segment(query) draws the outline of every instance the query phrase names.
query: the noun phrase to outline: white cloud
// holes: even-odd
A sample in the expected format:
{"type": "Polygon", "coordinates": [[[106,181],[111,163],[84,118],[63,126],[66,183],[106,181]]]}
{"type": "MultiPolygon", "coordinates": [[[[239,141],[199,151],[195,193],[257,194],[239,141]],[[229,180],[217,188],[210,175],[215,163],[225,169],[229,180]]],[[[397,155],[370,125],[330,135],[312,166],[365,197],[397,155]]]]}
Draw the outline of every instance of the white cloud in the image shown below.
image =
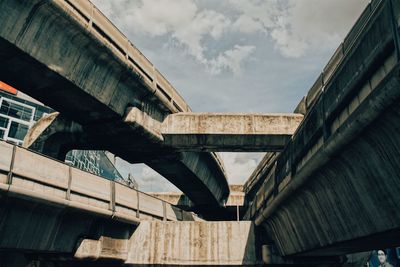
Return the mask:
{"type": "Polygon", "coordinates": [[[138,168],[140,172],[136,173],[136,176],[139,181],[139,189],[148,192],[180,192],[180,190],[178,189],[171,183],[165,178],[149,167],[143,164],[140,165],[143,165],[138,168]]]}
{"type": "Polygon", "coordinates": [[[223,159],[228,178],[229,184],[243,184],[247,180],[262,158],[266,153],[219,153],[223,159]]]}
{"type": "Polygon", "coordinates": [[[198,11],[197,6],[192,1],[180,0],[169,1],[167,0],[147,0],[143,1],[131,1],[129,5],[125,5],[127,9],[124,13],[126,14],[121,14],[120,19],[128,23],[129,22],[130,30],[152,36],[160,36],[168,33],[172,33],[185,27],[193,21],[198,11]]]}
{"type": "Polygon", "coordinates": [[[223,69],[231,69],[233,73],[237,75],[240,74],[242,62],[255,50],[255,46],[245,46],[235,45],[233,49],[224,52],[218,55],[218,57],[214,59],[208,61],[207,63],[211,72],[212,73],[216,74],[220,73],[223,69]]]}
{"type": "Polygon", "coordinates": [[[263,30],[263,27],[261,22],[256,20],[253,18],[243,14],[239,16],[239,18],[233,23],[232,27],[234,31],[238,31],[242,33],[250,34],[258,32],[263,30]]]}
{"type": "MultiPolygon", "coordinates": [[[[216,42],[220,40],[224,33],[232,28],[232,20],[227,16],[214,10],[204,9],[200,9],[193,0],[138,0],[134,1],[120,0],[113,1],[99,0],[94,0],[95,4],[99,6],[104,13],[112,18],[115,23],[120,26],[126,31],[151,37],[162,36],[168,36],[172,43],[182,47],[184,52],[196,59],[199,62],[212,74],[217,74],[225,70],[231,71],[235,74],[239,72],[242,63],[250,54],[253,49],[249,50],[250,46],[241,46],[237,44],[233,44],[230,49],[223,51],[219,51],[215,57],[208,57],[207,54],[209,48],[204,41],[207,38],[211,38],[216,42]]],[[[248,17],[247,22],[243,19],[237,23],[237,27],[243,27],[243,23],[250,23],[248,17]]]]}
{"type": "MultiPolygon", "coordinates": [[[[251,0],[247,1],[233,0],[229,1],[241,15],[237,21],[238,24],[244,24],[242,17],[247,17],[252,19],[253,24],[248,23],[248,32],[253,32],[256,30],[262,31],[258,26],[262,25],[265,33],[270,36],[275,43],[276,48],[284,57],[298,57],[306,55],[307,51],[312,51],[324,49],[332,50],[332,45],[335,46],[342,40],[352,24],[362,11],[368,1],[366,0],[340,0],[332,1],[310,0],[266,1],[251,0]],[[259,25],[255,25],[258,21],[259,25]]],[[[245,32],[242,26],[241,31],[245,32]]]]}
{"type": "Polygon", "coordinates": [[[280,15],[282,11],[278,0],[267,0],[263,1],[257,0],[245,0],[247,1],[239,0],[228,0],[229,4],[242,15],[237,20],[243,20],[243,16],[249,18],[251,18],[253,22],[257,22],[262,28],[267,29],[274,26],[276,17],[280,15]]]}
{"type": "Polygon", "coordinates": [[[122,159],[117,156],[115,166],[123,177],[127,177],[130,173],[137,183],[138,183],[140,191],[149,192],[181,192],[175,186],[162,176],[148,166],[144,164],[131,164],[122,159]]]}
{"type": "Polygon", "coordinates": [[[180,26],[175,28],[172,32],[172,37],[179,41],[181,44],[185,45],[188,49],[189,54],[193,56],[200,62],[207,65],[208,61],[204,53],[207,48],[202,44],[202,40],[207,36],[211,37],[215,40],[219,39],[230,24],[230,20],[223,15],[214,11],[210,10],[204,10],[199,12],[193,17],[191,21],[180,26]]]}

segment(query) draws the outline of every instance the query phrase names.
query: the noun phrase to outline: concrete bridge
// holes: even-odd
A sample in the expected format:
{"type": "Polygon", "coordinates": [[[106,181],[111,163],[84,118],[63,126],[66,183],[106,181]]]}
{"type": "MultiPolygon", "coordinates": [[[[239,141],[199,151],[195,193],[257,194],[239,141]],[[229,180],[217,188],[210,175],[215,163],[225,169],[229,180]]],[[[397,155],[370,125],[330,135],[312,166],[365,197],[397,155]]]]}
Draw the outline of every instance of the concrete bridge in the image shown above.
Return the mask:
{"type": "MultiPolygon", "coordinates": [[[[155,68],[103,14],[88,1],[41,1],[37,0],[25,2],[8,0],[1,2],[0,58],[3,63],[0,67],[0,78],[60,112],[62,116],[42,139],[45,149],[39,151],[60,160],[64,159],[67,152],[72,149],[96,149],[107,150],[132,163],[145,163],[169,180],[184,192],[198,207],[198,212],[204,212],[204,208],[209,206],[222,207],[230,193],[221,161],[215,153],[203,153],[217,151],[281,151],[303,117],[299,114],[194,114],[183,99],[172,86],[155,68]]],[[[55,117],[36,127],[37,132],[31,134],[30,145],[55,121],[55,117]]]]}
{"type": "Polygon", "coordinates": [[[0,2],[0,58],[2,62],[0,69],[0,79],[15,86],[24,92],[53,108],[83,128],[88,137],[83,143],[71,136],[61,133],[52,141],[63,140],[62,152],[57,157],[62,160],[67,151],[73,149],[95,149],[108,150],[132,163],[144,162],[168,179],[189,196],[198,206],[207,205],[222,206],[229,193],[229,189],[222,165],[216,154],[210,153],[182,152],[172,150],[143,135],[143,131],[132,126],[124,121],[130,107],[136,107],[155,120],[161,121],[169,114],[177,112],[189,112],[190,108],[179,94],[155,68],[103,14],[88,1],[66,1],[62,0],[48,1],[16,1],[10,0],[0,2]],[[157,152],[138,149],[135,145],[143,143],[159,148],[157,152]]]}
{"type": "Polygon", "coordinates": [[[89,1],[20,1],[2,0],[0,4],[0,56],[0,77],[61,112],[46,118],[31,131],[27,146],[41,146],[41,151],[61,159],[66,151],[73,148],[107,149],[132,162],[145,162],[178,186],[203,213],[206,207],[223,207],[229,192],[222,165],[213,151],[269,151],[244,187],[244,222],[167,222],[178,220],[198,220],[195,216],[157,199],[106,180],[102,180],[30,151],[0,142],[0,190],[0,247],[2,260],[12,266],[26,266],[36,261],[44,266],[90,265],[91,260],[103,265],[259,265],[261,258],[265,264],[304,264],[308,266],[324,263],[342,264],[342,255],[384,247],[400,246],[399,184],[400,162],[400,101],[400,1],[372,0],[294,113],[301,113],[305,117],[294,114],[194,114],[176,91],[134,47],[89,1]],[[16,251],[24,256],[25,263],[15,263],[7,251],[16,251]]]}
{"type": "Polygon", "coordinates": [[[390,247],[399,246],[400,220],[398,209],[399,198],[400,150],[400,135],[398,134],[400,118],[400,86],[399,41],[400,7],[399,1],[372,1],[365,10],[336,52],[308,94],[303,105],[307,108],[304,120],[282,152],[267,155],[245,186],[247,200],[250,204],[245,218],[254,220],[256,224],[264,229],[266,249],[273,243],[279,255],[299,257],[321,257],[372,250],[381,247],[390,247]]]}
{"type": "Polygon", "coordinates": [[[40,261],[45,267],[52,262],[57,262],[57,266],[73,266],[93,261],[105,261],[112,265],[119,264],[178,264],[188,264],[195,262],[206,265],[255,265],[258,261],[255,244],[254,225],[250,222],[205,222],[194,214],[180,209],[164,201],[125,186],[91,174],[17,146],[0,141],[0,252],[1,266],[23,266],[15,260],[25,259],[25,267],[40,261]],[[243,246],[227,245],[239,241],[243,246]],[[186,221],[181,224],[170,224],[174,221],[186,221]],[[205,236],[191,233],[206,232],[205,236]],[[163,253],[154,253],[157,249],[163,253]],[[176,244],[171,248],[171,242],[176,244]],[[180,247],[191,248],[187,250],[180,247]]]}

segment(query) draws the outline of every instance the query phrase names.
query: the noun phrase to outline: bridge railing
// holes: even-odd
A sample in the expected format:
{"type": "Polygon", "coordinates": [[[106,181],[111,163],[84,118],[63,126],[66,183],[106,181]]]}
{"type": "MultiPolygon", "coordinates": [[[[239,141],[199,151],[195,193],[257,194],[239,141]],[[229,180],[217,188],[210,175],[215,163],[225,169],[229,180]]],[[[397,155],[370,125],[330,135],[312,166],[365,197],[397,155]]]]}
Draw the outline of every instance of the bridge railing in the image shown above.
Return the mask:
{"type": "Polygon", "coordinates": [[[166,202],[123,185],[89,173],[26,149],[5,142],[0,140],[0,190],[13,196],[43,202],[48,202],[53,205],[57,204],[126,222],[135,223],[142,219],[177,220],[194,220],[194,215],[171,205],[166,202]]]}
{"type": "MultiPolygon", "coordinates": [[[[309,91],[306,97],[306,102],[307,110],[309,110],[314,103],[318,96],[324,91],[324,87],[328,84],[333,75],[343,59],[357,43],[360,39],[360,35],[366,30],[365,28],[370,26],[369,22],[377,7],[381,4],[382,0],[374,0],[366,7],[343,41],[336,50],[333,55],[330,59],[320,75],[317,79],[314,84],[309,91]]],[[[399,6],[398,1],[392,1],[393,5],[394,13],[396,14],[400,13],[398,12],[399,6]]],[[[385,30],[391,30],[390,26],[385,30]]],[[[396,24],[399,24],[398,20],[396,24]]]]}
{"type": "Polygon", "coordinates": [[[149,89],[173,113],[178,112],[191,112],[190,108],[182,97],[177,91],[169,82],[154,66],[129,40],[103,13],[88,0],[55,0],[54,3],[64,9],[68,10],[70,14],[73,14],[75,19],[92,33],[100,40],[107,45],[114,54],[116,56],[137,74],[141,77],[143,81],[149,89]]]}
{"type": "Polygon", "coordinates": [[[341,128],[346,121],[378,86],[385,77],[399,62],[399,47],[400,5],[399,1],[374,0],[369,4],[328,63],[324,70],[310,90],[306,98],[307,112],[303,121],[285,148],[276,160],[276,168],[269,173],[264,183],[273,187],[273,195],[269,188],[263,185],[256,195],[246,214],[247,218],[253,218],[260,215],[260,211],[264,210],[271,202],[292,180],[304,167],[307,163],[341,128]]]}
{"type": "Polygon", "coordinates": [[[278,154],[277,152],[273,152],[271,153],[266,153],[266,154],[261,161],[257,167],[250,176],[250,177],[245,183],[243,187],[243,190],[245,194],[246,198],[251,200],[257,192],[263,181],[264,176],[268,174],[271,170],[272,167],[275,163],[276,158],[278,154]]]}

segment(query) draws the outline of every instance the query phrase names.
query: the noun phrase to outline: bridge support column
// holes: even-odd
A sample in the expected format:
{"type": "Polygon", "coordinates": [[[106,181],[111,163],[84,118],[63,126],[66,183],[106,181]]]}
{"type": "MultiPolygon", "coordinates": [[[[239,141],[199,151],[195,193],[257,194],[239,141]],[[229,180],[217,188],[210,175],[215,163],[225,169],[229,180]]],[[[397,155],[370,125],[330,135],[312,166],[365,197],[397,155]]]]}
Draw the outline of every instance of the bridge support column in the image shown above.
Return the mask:
{"type": "Polygon", "coordinates": [[[23,146],[59,160],[64,161],[68,151],[79,146],[78,144],[80,141],[83,130],[81,125],[68,119],[56,112],[46,116],[38,121],[28,132],[27,136],[25,138],[23,146]]]}

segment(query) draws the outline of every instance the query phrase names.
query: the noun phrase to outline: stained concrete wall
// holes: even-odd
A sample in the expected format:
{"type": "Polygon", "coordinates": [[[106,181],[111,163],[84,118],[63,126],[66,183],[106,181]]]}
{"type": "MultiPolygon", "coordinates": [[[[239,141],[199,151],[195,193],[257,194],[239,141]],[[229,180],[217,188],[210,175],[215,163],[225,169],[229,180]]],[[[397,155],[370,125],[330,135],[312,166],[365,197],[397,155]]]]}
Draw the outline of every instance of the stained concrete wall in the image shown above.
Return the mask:
{"type": "Polygon", "coordinates": [[[398,132],[400,119],[400,106],[396,105],[388,110],[374,123],[369,126],[358,139],[350,143],[339,153],[333,157],[309,178],[309,182],[300,188],[263,223],[283,254],[322,255],[333,255],[372,250],[381,247],[394,247],[399,246],[400,229],[400,218],[398,210],[400,183],[400,160],[400,140],[398,132]]]}
{"type": "Polygon", "coordinates": [[[363,15],[341,45],[341,52],[335,55],[326,68],[331,72],[323,82],[320,93],[311,90],[310,95],[315,95],[314,101],[310,105],[304,120],[285,149],[276,159],[275,166],[264,176],[265,181],[255,196],[245,218],[254,218],[256,225],[262,226],[267,230],[266,241],[276,245],[282,256],[331,256],[370,250],[380,247],[391,247],[399,245],[400,227],[400,219],[398,215],[399,192],[399,161],[400,141],[398,133],[400,117],[400,68],[398,55],[399,41],[393,30],[399,28],[400,8],[398,1],[392,2],[397,8],[393,9],[390,1],[372,1],[365,10],[363,15]]]}
{"type": "MultiPolygon", "coordinates": [[[[92,232],[81,232],[81,238],[75,243],[77,238],[75,233],[64,227],[59,229],[64,231],[57,234],[65,234],[68,238],[58,241],[60,246],[72,240],[73,253],[67,253],[60,251],[48,254],[35,251],[14,251],[6,254],[0,252],[0,259],[2,264],[8,264],[4,267],[44,266],[48,267],[65,266],[161,266],[260,266],[260,260],[256,245],[256,239],[255,230],[252,222],[203,222],[181,223],[144,221],[135,229],[125,229],[123,225],[114,225],[118,228],[109,228],[110,225],[98,223],[98,225],[88,223],[87,226],[92,232]]],[[[38,238],[36,245],[42,240],[38,238]]],[[[83,218],[79,217],[83,223],[83,218]]]]}
{"type": "Polygon", "coordinates": [[[177,223],[163,222],[159,223],[153,222],[144,222],[138,228],[132,236],[130,243],[130,250],[125,264],[137,264],[152,265],[159,264],[182,265],[254,265],[259,263],[255,244],[256,244],[254,228],[252,222],[209,222],[177,223]]]}

